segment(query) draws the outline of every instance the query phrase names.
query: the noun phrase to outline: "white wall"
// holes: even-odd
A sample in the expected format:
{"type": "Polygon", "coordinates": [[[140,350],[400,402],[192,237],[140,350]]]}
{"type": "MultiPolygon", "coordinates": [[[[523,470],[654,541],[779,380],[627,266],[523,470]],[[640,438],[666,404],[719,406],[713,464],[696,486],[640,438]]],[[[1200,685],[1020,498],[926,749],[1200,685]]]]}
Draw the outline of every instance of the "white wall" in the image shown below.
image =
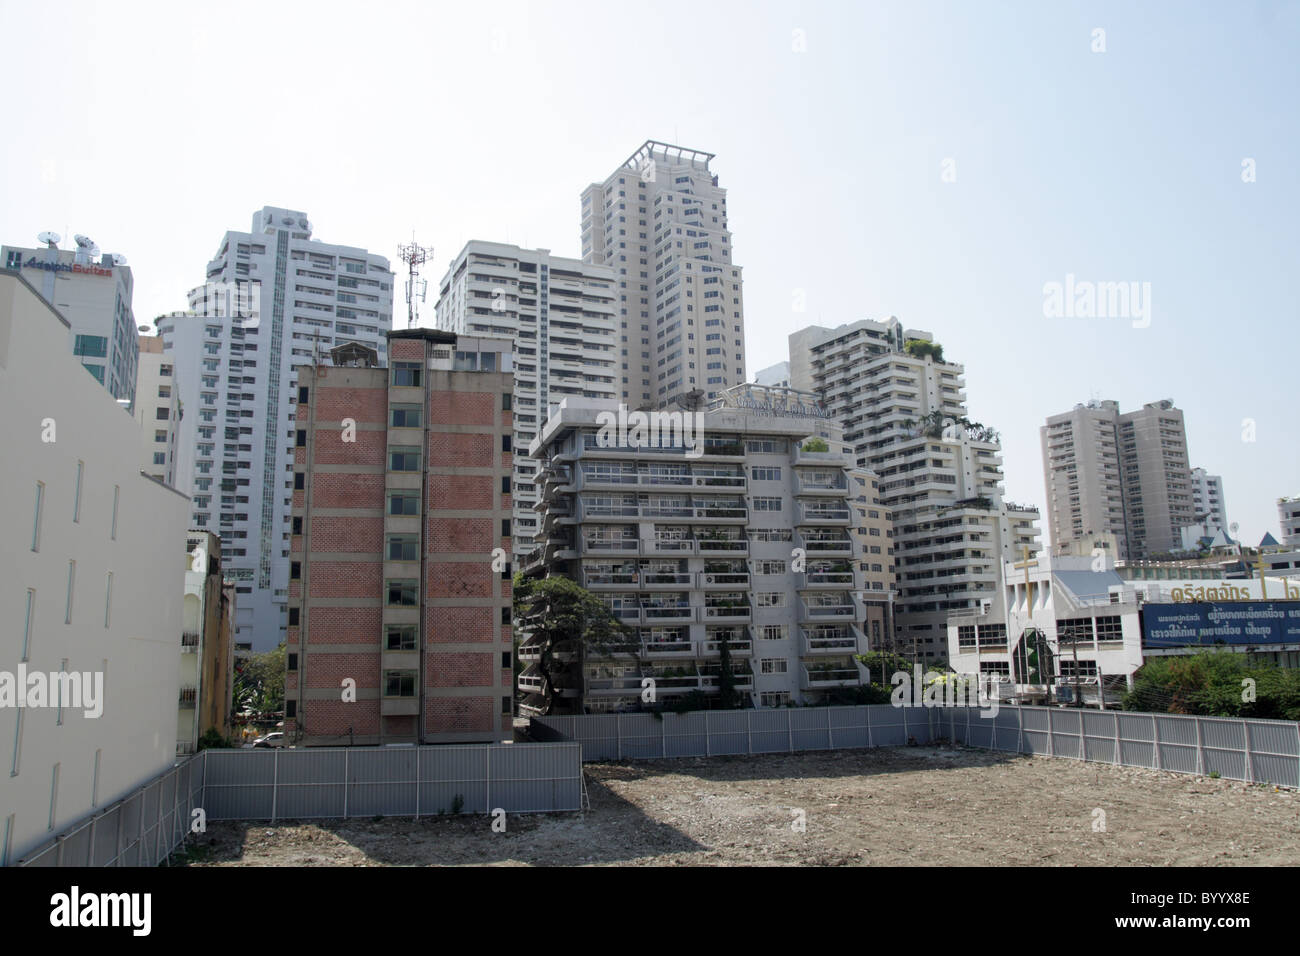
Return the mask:
{"type": "Polygon", "coordinates": [[[106,805],[173,764],[177,710],[177,654],[184,587],[184,563],[176,558],[184,546],[188,499],[139,473],[139,426],[66,350],[67,329],[50,307],[11,274],[0,275],[0,444],[6,451],[1,472],[0,555],[0,670],[15,673],[23,654],[28,588],[36,592],[27,665],[28,671],[59,671],[65,658],[68,670],[104,672],[103,715],[92,720],[80,710],[48,708],[0,708],[0,841],[9,832],[8,863],[93,810],[106,805]],[[37,482],[45,482],[38,549],[31,551],[37,482]],[[69,560],[76,560],[71,623],[65,623],[69,560]],[[79,520],[73,521],[78,459],[84,461],[79,520]],[[59,767],[53,827],[49,826],[55,764],[59,767]],[[42,441],[43,420],[54,419],[54,442],[42,441]],[[105,627],[106,581],[112,572],[111,612],[105,627]],[[113,534],[114,487],[118,488],[116,539],[113,534]]]}

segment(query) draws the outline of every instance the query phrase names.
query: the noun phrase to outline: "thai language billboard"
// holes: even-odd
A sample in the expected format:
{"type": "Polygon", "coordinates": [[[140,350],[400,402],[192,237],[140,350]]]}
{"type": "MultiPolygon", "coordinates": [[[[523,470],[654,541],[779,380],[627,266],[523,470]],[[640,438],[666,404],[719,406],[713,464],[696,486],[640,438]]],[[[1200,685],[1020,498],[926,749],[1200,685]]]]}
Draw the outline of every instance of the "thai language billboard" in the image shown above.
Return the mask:
{"type": "Polygon", "coordinates": [[[1166,648],[1192,646],[1212,647],[1217,644],[1240,645],[1256,645],[1300,643],[1300,601],[1259,601],[1234,603],[1212,603],[1146,604],[1142,610],[1143,646],[1147,648],[1166,648]]]}

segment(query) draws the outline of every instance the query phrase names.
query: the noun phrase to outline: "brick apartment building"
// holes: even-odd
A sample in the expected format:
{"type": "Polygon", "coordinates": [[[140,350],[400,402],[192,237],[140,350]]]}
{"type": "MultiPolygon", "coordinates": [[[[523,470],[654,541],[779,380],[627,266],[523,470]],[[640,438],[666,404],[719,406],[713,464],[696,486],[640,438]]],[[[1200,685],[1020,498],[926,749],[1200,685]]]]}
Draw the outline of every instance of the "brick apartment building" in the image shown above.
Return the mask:
{"type": "Polygon", "coordinates": [[[332,365],[303,366],[298,371],[288,605],[285,733],[302,746],[497,741],[511,737],[512,657],[510,553],[513,377],[510,340],[419,329],[389,333],[389,367],[379,367],[375,349],[352,342],[331,349],[332,365]]]}

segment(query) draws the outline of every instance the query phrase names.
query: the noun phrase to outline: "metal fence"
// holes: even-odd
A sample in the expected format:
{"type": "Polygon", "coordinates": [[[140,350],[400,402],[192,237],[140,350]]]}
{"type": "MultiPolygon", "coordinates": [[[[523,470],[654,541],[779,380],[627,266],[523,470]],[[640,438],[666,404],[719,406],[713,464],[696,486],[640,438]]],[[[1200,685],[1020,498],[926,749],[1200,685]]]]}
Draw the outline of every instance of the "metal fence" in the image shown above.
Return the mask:
{"type": "Polygon", "coordinates": [[[200,753],[171,768],[122,799],[82,820],[51,840],[39,846],[17,861],[17,866],[156,866],[183,840],[189,828],[193,808],[202,805],[204,753],[200,753]]]}
{"type": "Polygon", "coordinates": [[[982,717],[978,708],[936,708],[936,734],[976,747],[1200,775],[1211,775],[1252,783],[1266,783],[1300,787],[1300,722],[1226,718],[1046,707],[1014,706],[1001,708],[993,717],[982,717]]]}
{"type": "Polygon", "coordinates": [[[582,788],[581,751],[574,743],[544,743],[370,748],[314,748],[208,751],[203,805],[209,820],[263,820],[340,818],[375,816],[431,816],[457,808],[468,813],[489,813],[498,808],[513,813],[581,810],[582,788]]]}
{"type": "Polygon", "coordinates": [[[932,715],[917,708],[894,708],[890,704],[815,708],[750,709],[735,711],[704,711],[681,714],[621,714],[541,717],[531,719],[530,734],[538,740],[571,740],[581,744],[583,760],[624,759],[764,753],[906,745],[910,739],[919,744],[932,742],[932,715]]]}
{"type": "Polygon", "coordinates": [[[206,750],[194,755],[104,810],[91,815],[17,861],[18,866],[156,866],[184,841],[197,808],[203,810],[206,820],[277,820],[393,816],[429,816],[452,811],[486,814],[501,808],[509,814],[582,810],[584,794],[580,745],[569,742],[552,743],[433,746],[390,748],[325,748],[206,750]]]}
{"type": "Polygon", "coordinates": [[[1003,706],[994,714],[976,707],[903,707],[867,706],[701,712],[681,714],[617,714],[532,718],[530,733],[538,740],[570,740],[581,744],[584,761],[804,751],[930,743],[943,738],[979,748],[1069,758],[1127,766],[1222,777],[1247,782],[1300,786],[1300,722],[1240,719],[1028,706],[1003,706]]]}

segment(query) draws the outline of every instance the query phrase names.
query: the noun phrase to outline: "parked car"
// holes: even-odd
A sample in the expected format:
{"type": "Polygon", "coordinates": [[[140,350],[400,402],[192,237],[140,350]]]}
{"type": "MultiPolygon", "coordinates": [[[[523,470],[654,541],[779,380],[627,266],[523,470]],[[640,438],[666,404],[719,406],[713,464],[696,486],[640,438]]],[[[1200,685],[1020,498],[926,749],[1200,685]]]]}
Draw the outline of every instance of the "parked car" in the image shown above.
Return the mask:
{"type": "Polygon", "coordinates": [[[285,741],[283,732],[273,732],[259,738],[253,742],[252,748],[276,748],[285,746],[285,741]]]}

